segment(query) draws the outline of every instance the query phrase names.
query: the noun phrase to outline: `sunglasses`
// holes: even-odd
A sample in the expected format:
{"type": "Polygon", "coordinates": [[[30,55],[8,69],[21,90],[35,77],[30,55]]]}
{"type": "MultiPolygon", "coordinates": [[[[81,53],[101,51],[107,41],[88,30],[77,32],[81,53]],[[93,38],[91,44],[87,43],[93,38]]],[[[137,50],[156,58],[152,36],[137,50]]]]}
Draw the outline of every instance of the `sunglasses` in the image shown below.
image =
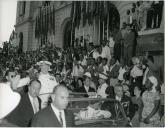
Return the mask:
{"type": "Polygon", "coordinates": [[[16,75],[11,75],[11,79],[12,78],[16,77],[16,75]]]}

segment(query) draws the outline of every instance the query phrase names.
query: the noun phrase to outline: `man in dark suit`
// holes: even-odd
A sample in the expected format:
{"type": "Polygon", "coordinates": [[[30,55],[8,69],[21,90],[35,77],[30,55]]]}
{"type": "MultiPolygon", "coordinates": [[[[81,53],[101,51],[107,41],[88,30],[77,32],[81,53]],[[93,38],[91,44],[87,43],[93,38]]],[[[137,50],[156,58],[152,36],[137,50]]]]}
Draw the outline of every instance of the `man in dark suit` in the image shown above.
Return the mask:
{"type": "Polygon", "coordinates": [[[6,117],[8,121],[9,120],[12,123],[17,125],[18,126],[22,127],[26,127],[30,126],[31,120],[35,113],[39,111],[41,108],[41,101],[38,96],[39,94],[39,92],[41,88],[41,84],[39,80],[32,80],[29,85],[28,88],[28,92],[24,94],[21,96],[21,100],[18,106],[17,107],[11,114],[6,117]]]}
{"type": "Polygon", "coordinates": [[[120,67],[116,59],[113,57],[110,61],[110,66],[109,71],[107,71],[108,76],[109,75],[110,80],[109,83],[110,81],[110,86],[116,86],[114,85],[118,82],[118,78],[119,72],[120,67]]]}
{"type": "Polygon", "coordinates": [[[125,34],[124,41],[124,60],[126,63],[126,65],[130,67],[131,65],[131,59],[133,55],[132,52],[133,54],[133,47],[135,40],[135,33],[132,29],[132,25],[130,24],[128,24],[127,27],[127,33],[125,34]]]}
{"type": "Polygon", "coordinates": [[[110,69],[108,73],[109,73],[109,77],[112,78],[117,78],[119,74],[119,71],[120,67],[116,59],[113,57],[110,62],[110,69]]]}
{"type": "Polygon", "coordinates": [[[74,90],[77,92],[83,93],[87,93],[84,95],[84,97],[88,97],[88,92],[95,92],[94,88],[90,87],[93,86],[90,84],[95,84],[91,82],[91,73],[87,72],[84,74],[84,80],[85,78],[83,86],[80,87],[74,90]]]}
{"type": "Polygon", "coordinates": [[[33,117],[32,122],[32,127],[73,127],[74,125],[74,117],[72,112],[67,110],[66,109],[66,108],[68,104],[68,100],[69,94],[68,90],[65,86],[61,85],[57,85],[54,89],[53,91],[52,98],[52,103],[48,106],[40,111],[33,117]]]}
{"type": "MultiPolygon", "coordinates": [[[[114,99],[120,102],[122,106],[127,117],[129,117],[131,119],[133,117],[132,108],[131,98],[125,95],[123,90],[123,86],[121,84],[117,84],[116,86],[115,84],[114,90],[114,94],[111,94],[107,97],[110,98],[114,99]]],[[[110,110],[110,113],[111,111],[113,117],[116,117],[117,116],[114,110],[116,110],[118,113],[119,106],[116,106],[114,103],[106,102],[102,105],[102,109],[106,109],[110,110]]]]}

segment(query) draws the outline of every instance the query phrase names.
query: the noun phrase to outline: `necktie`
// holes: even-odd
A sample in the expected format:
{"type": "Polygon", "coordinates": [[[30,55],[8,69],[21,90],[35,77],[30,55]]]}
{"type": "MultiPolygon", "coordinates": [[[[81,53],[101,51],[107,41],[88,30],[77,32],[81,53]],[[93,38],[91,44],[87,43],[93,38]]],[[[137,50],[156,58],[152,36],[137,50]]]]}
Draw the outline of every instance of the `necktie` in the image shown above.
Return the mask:
{"type": "Polygon", "coordinates": [[[62,114],[61,110],[59,113],[59,117],[61,125],[63,126],[62,114]]]}
{"type": "Polygon", "coordinates": [[[36,103],[36,99],[34,98],[33,97],[33,101],[34,113],[36,113],[38,111],[36,103]]]}

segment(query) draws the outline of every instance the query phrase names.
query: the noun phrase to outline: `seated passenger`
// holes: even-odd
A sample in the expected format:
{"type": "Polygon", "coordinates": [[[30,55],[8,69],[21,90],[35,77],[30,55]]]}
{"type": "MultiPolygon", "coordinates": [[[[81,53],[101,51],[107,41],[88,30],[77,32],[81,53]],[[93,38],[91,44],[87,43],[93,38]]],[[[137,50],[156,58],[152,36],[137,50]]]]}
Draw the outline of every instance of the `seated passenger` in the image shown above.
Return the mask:
{"type": "MultiPolygon", "coordinates": [[[[130,118],[132,117],[130,109],[131,100],[130,97],[129,97],[124,94],[123,87],[121,84],[118,84],[114,86],[114,94],[109,95],[108,98],[116,99],[116,100],[120,102],[125,112],[126,116],[130,118]]],[[[108,101],[109,102],[105,102],[102,106],[102,109],[105,110],[110,110],[110,113],[111,111],[113,117],[114,117],[118,116],[116,115],[117,113],[115,112],[118,112],[119,106],[116,106],[115,103],[112,103],[108,101]]]]}
{"type": "Polygon", "coordinates": [[[83,96],[87,97],[89,96],[88,93],[91,92],[95,92],[95,90],[90,86],[91,82],[91,74],[88,72],[87,71],[84,75],[84,80],[85,78],[83,86],[79,87],[75,90],[76,92],[85,93],[87,94],[83,96]]]}

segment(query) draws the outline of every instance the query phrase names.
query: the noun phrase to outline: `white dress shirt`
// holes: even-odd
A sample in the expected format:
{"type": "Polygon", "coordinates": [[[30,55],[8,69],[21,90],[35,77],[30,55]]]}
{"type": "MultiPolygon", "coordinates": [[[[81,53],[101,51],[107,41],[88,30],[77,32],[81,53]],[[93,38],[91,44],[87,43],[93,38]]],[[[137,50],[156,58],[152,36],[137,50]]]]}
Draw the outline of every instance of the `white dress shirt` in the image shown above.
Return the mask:
{"type": "Polygon", "coordinates": [[[134,65],[134,66],[131,71],[130,74],[133,78],[140,76],[144,75],[143,74],[142,68],[141,70],[137,65],[134,65]]]}
{"type": "Polygon", "coordinates": [[[106,46],[102,48],[102,55],[101,53],[102,58],[107,58],[108,60],[111,59],[111,54],[109,53],[111,53],[109,48],[110,47],[106,46]]]}
{"type": "Polygon", "coordinates": [[[94,51],[93,54],[93,58],[96,59],[100,56],[102,55],[98,53],[100,52],[94,51]]]}
{"type": "Polygon", "coordinates": [[[106,72],[110,70],[109,69],[108,65],[104,65],[106,66],[103,66],[103,73],[106,74],[108,73],[106,72]]]}
{"type": "Polygon", "coordinates": [[[89,87],[84,85],[84,87],[87,93],[89,91],[89,87]]]}
{"type": "Polygon", "coordinates": [[[97,90],[97,95],[101,96],[101,98],[106,98],[107,96],[106,92],[105,92],[107,87],[109,86],[105,83],[101,85],[100,85],[97,90]]]}
{"type": "Polygon", "coordinates": [[[120,67],[119,72],[118,79],[122,81],[124,80],[123,76],[126,71],[125,66],[124,68],[120,67]]]}
{"type": "Polygon", "coordinates": [[[63,123],[62,122],[63,126],[61,127],[66,128],[66,125],[65,114],[64,110],[60,110],[56,108],[52,103],[51,105],[52,109],[54,112],[59,121],[60,122],[61,122],[60,117],[60,113],[61,111],[61,116],[63,123]]]}
{"type": "Polygon", "coordinates": [[[28,93],[29,98],[32,105],[34,114],[38,112],[39,110],[39,103],[37,97],[34,98],[28,93]],[[34,104],[34,102],[35,102],[35,103],[34,104]]]}
{"type": "Polygon", "coordinates": [[[118,97],[116,94],[115,98],[116,100],[121,101],[121,97],[118,97]]]}

